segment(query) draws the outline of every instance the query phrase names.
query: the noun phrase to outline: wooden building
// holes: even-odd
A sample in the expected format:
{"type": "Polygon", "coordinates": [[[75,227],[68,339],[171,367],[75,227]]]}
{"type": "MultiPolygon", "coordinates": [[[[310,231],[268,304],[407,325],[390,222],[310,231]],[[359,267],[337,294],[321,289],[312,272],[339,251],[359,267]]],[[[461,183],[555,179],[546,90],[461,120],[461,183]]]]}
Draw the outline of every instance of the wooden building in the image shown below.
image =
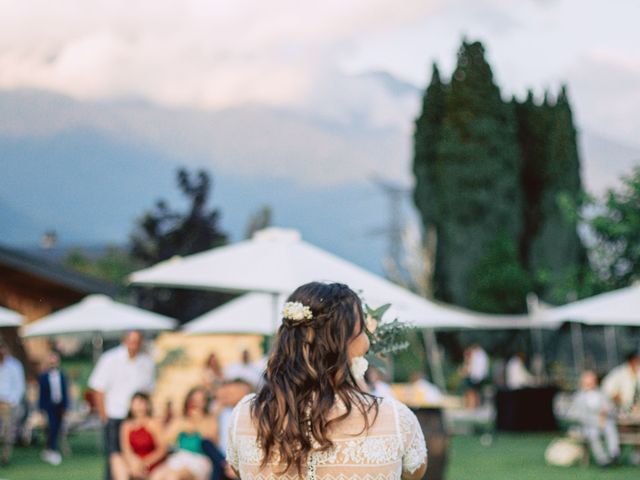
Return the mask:
{"type": "MultiPolygon", "coordinates": [[[[87,295],[94,293],[100,293],[112,296],[116,295],[116,286],[68,269],[59,264],[9,248],[0,246],[0,305],[13,310],[23,315],[27,323],[33,321],[79,301],[87,295]]],[[[24,362],[27,358],[36,359],[41,356],[43,349],[46,349],[46,342],[42,340],[30,340],[25,348],[17,335],[17,329],[2,329],[2,335],[15,355],[24,362]]],[[[29,368],[30,362],[25,362],[29,370],[33,371],[29,368]]]]}

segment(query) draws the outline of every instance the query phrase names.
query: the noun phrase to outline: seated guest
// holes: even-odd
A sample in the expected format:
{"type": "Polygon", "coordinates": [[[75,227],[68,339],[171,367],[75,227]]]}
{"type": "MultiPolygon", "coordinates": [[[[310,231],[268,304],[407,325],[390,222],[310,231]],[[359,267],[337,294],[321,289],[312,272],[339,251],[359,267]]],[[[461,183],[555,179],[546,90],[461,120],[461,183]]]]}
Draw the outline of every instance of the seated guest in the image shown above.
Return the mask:
{"type": "Polygon", "coordinates": [[[525,356],[523,352],[518,352],[509,359],[506,366],[506,370],[505,374],[506,378],[506,385],[508,389],[515,390],[533,386],[535,383],[535,379],[527,369],[525,365],[525,356]]]}
{"type": "Polygon", "coordinates": [[[228,434],[230,427],[231,414],[235,406],[247,395],[254,391],[253,386],[241,379],[227,381],[218,388],[216,400],[212,413],[217,419],[219,432],[219,437],[217,446],[207,440],[203,440],[203,447],[205,454],[207,454],[214,464],[214,472],[210,480],[217,480],[222,477],[222,471],[227,478],[238,478],[228,465],[222,452],[226,451],[228,440],[228,434]]]}
{"type": "Polygon", "coordinates": [[[630,412],[635,408],[640,408],[640,355],[634,352],[627,356],[625,363],[615,368],[605,376],[602,382],[602,388],[618,407],[625,412],[630,412]]]}
{"type": "Polygon", "coordinates": [[[245,349],[242,352],[241,357],[241,361],[236,363],[232,363],[227,366],[224,371],[224,377],[228,379],[241,379],[250,384],[255,388],[258,386],[261,380],[264,367],[260,361],[253,362],[249,351],[245,349]]]}
{"type": "Polygon", "coordinates": [[[167,450],[163,440],[161,423],[152,417],[152,407],[149,395],[138,391],[132,398],[127,419],[122,424],[120,430],[120,442],[121,452],[111,454],[110,461],[111,474],[114,480],[142,479],[157,478],[153,473],[165,459],[167,455],[167,450]]]}
{"type": "Polygon", "coordinates": [[[224,377],[221,365],[215,353],[211,353],[208,357],[202,373],[202,379],[204,387],[207,389],[211,396],[215,396],[218,387],[222,384],[224,377]]]}
{"type": "Polygon", "coordinates": [[[607,395],[599,388],[597,375],[592,370],[587,370],[580,376],[580,389],[574,396],[569,414],[574,419],[580,422],[582,431],[588,441],[592,453],[598,465],[603,466],[609,465],[619,457],[620,453],[619,439],[615,419],[615,407],[607,395]],[[603,436],[606,443],[606,451],[603,445],[603,436]]]}
{"type": "Polygon", "coordinates": [[[374,367],[369,367],[365,374],[365,379],[372,395],[383,398],[395,399],[395,396],[389,384],[385,380],[381,371],[374,367]]]}
{"type": "Polygon", "coordinates": [[[241,379],[236,379],[227,381],[219,388],[213,413],[217,418],[219,430],[220,431],[218,445],[222,451],[226,451],[228,430],[230,426],[230,420],[233,409],[244,397],[254,391],[253,386],[241,379]]]}
{"type": "Polygon", "coordinates": [[[165,463],[158,468],[158,472],[153,479],[164,480],[208,480],[211,474],[213,466],[211,461],[203,449],[203,439],[215,444],[217,440],[217,420],[208,413],[209,398],[206,390],[202,387],[196,387],[189,392],[185,399],[182,416],[173,420],[167,430],[166,439],[168,443],[175,445],[176,451],[170,455],[165,463]]]}
{"type": "Polygon", "coordinates": [[[427,380],[424,374],[415,371],[410,377],[409,393],[408,397],[413,404],[420,405],[440,404],[443,400],[443,395],[438,387],[427,380]]]}
{"type": "Polygon", "coordinates": [[[66,377],[59,367],[60,361],[59,355],[52,351],[47,358],[44,371],[38,376],[39,394],[39,407],[45,414],[47,418],[48,429],[47,442],[47,447],[42,454],[42,459],[48,463],[55,465],[60,465],[62,458],[58,445],[59,438],[65,412],[68,408],[69,402],[69,398],[66,377]]]}

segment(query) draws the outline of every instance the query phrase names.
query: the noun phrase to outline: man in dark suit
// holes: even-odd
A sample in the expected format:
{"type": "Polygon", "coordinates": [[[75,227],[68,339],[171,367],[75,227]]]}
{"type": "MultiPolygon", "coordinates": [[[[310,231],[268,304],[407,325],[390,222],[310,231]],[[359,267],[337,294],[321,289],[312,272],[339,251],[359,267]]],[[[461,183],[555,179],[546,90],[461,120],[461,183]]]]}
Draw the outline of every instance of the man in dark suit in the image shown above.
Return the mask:
{"type": "Polygon", "coordinates": [[[68,391],[66,378],[59,367],[60,361],[59,355],[54,352],[50,352],[46,361],[46,368],[44,372],[39,375],[38,380],[40,393],[39,402],[39,408],[45,412],[48,420],[48,429],[47,448],[42,454],[42,459],[48,463],[55,465],[60,465],[62,458],[58,446],[59,435],[62,425],[64,414],[68,407],[68,391]]]}

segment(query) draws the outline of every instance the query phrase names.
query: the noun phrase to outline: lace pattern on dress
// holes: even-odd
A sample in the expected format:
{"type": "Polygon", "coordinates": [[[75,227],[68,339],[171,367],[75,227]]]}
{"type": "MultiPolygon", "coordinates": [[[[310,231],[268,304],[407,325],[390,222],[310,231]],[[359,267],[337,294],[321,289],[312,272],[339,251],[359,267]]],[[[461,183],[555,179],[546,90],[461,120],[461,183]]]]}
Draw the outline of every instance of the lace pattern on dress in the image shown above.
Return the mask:
{"type": "MultiPolygon", "coordinates": [[[[388,427],[379,427],[376,431],[353,437],[342,433],[333,439],[334,445],[331,449],[324,451],[314,451],[309,456],[303,478],[307,480],[315,480],[319,477],[323,480],[399,480],[401,471],[414,472],[424,464],[427,452],[425,441],[419,424],[414,414],[405,405],[392,400],[392,405],[387,404],[385,420],[380,420],[388,427]],[[347,474],[344,469],[357,468],[357,473],[347,474]]],[[[240,403],[236,408],[232,417],[229,447],[227,454],[228,462],[241,472],[243,480],[298,480],[302,477],[290,472],[278,473],[279,466],[276,459],[270,461],[264,469],[260,468],[263,453],[259,447],[250,427],[246,423],[247,409],[241,409],[240,403]],[[244,420],[241,432],[237,430],[239,413],[244,420]]],[[[242,404],[248,401],[244,398],[242,404]]]]}
{"type": "Polygon", "coordinates": [[[409,410],[410,409],[403,404],[397,401],[396,405],[399,423],[401,440],[402,440],[402,448],[404,452],[402,459],[403,470],[408,472],[413,473],[424,464],[427,453],[426,443],[419,423],[414,413],[409,410]]]}

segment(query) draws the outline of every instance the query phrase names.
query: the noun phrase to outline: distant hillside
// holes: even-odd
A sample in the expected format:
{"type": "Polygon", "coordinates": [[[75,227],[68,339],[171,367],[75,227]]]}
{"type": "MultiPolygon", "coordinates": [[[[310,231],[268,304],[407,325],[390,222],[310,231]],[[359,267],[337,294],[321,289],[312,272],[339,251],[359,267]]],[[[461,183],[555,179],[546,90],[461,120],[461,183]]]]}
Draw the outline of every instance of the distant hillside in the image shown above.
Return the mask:
{"type": "MultiPolygon", "coordinates": [[[[369,180],[374,176],[409,186],[412,182],[411,165],[413,120],[420,106],[420,89],[385,72],[372,72],[344,79],[301,106],[282,108],[266,105],[246,105],[219,111],[168,108],[133,99],[110,102],[82,102],[62,95],[32,90],[0,91],[0,242],[29,247],[37,245],[44,230],[56,229],[61,245],[78,244],[98,246],[112,242],[125,243],[137,217],[162,196],[172,203],[179,202],[173,176],[176,167],[205,165],[214,175],[214,204],[222,208],[222,225],[236,241],[243,236],[248,216],[263,204],[272,205],[277,225],[300,228],[306,239],[373,270],[379,271],[387,240],[367,233],[387,225],[388,205],[369,180]]],[[[628,172],[640,155],[638,150],[584,131],[580,136],[585,184],[594,193],[616,183],[620,174],[628,172]]],[[[406,209],[409,214],[413,208],[407,197],[406,209]]]]}
{"type": "MultiPolygon", "coordinates": [[[[120,143],[100,133],[82,129],[45,137],[0,138],[0,149],[7,175],[0,176],[0,190],[9,200],[0,204],[0,232],[12,231],[2,242],[22,248],[33,248],[47,228],[58,232],[62,253],[71,245],[81,245],[94,250],[109,243],[126,244],[135,219],[160,198],[165,198],[173,205],[181,205],[173,175],[179,163],[157,151],[120,143]]],[[[385,245],[385,238],[369,236],[369,232],[387,221],[384,199],[365,177],[358,184],[316,188],[287,179],[267,178],[221,174],[209,168],[214,177],[213,202],[222,212],[222,227],[231,234],[233,240],[242,239],[249,215],[263,205],[273,206],[276,224],[300,229],[306,239],[373,270],[380,271],[385,245]]]]}
{"type": "MultiPolygon", "coordinates": [[[[33,220],[24,212],[20,211],[14,206],[0,198],[0,244],[33,243],[37,243],[43,232],[41,224],[33,220]]],[[[6,192],[0,189],[2,193],[6,192]]]]}

